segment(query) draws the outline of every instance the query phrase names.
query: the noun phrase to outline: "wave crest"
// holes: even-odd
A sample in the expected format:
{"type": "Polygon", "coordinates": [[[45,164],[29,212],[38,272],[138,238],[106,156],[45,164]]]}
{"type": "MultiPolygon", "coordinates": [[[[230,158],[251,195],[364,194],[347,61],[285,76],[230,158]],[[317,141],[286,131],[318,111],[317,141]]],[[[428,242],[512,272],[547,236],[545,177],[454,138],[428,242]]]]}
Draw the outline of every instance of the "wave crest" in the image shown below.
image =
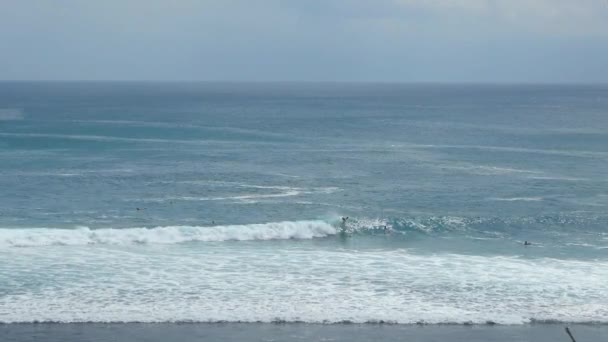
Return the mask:
{"type": "Polygon", "coordinates": [[[275,240],[320,238],[336,234],[336,229],[329,223],[322,221],[286,221],[260,224],[214,226],[171,226],[151,228],[132,228],[116,229],[112,228],[92,229],[85,227],[74,229],[35,228],[23,229],[0,229],[0,246],[27,247],[55,245],[84,245],[107,244],[115,245],[136,244],[172,244],[196,241],[206,242],[219,241],[275,240]]]}

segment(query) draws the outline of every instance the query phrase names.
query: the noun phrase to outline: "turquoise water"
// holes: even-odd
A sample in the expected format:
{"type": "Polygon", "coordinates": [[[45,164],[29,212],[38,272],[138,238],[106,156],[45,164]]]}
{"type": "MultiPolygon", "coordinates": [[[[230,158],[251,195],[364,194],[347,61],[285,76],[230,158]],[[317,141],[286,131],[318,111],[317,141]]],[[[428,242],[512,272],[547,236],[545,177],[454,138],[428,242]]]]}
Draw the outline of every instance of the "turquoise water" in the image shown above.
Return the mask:
{"type": "Polygon", "coordinates": [[[118,322],[229,321],[452,323],[608,322],[608,86],[328,84],[102,83],[0,83],[0,302],[0,322],[118,322]],[[341,216],[349,216],[344,233],[339,224],[341,216]]]}

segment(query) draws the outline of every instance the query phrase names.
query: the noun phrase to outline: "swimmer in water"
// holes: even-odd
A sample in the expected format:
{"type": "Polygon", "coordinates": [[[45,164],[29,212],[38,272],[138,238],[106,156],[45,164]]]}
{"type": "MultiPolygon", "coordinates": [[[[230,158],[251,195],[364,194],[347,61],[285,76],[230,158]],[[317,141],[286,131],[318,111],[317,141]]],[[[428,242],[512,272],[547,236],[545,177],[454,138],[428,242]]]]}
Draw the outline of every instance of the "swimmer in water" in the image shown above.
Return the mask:
{"type": "Polygon", "coordinates": [[[527,241],[525,241],[524,244],[526,246],[532,245],[532,243],[527,241]]]}

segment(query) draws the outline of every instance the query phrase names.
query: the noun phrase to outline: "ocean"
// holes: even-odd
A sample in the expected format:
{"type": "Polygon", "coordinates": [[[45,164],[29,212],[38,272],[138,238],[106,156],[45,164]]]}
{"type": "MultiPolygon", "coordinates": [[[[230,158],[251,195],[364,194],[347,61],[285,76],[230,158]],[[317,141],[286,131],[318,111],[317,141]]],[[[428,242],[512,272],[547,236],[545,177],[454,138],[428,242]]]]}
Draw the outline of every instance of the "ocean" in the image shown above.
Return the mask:
{"type": "Polygon", "coordinates": [[[490,85],[430,84],[44,82],[0,82],[0,330],[11,334],[42,329],[76,331],[73,324],[98,333],[100,325],[136,331],[145,323],[176,329],[216,329],[231,326],[277,333],[276,329],[339,331],[354,326],[372,333],[387,332],[386,340],[398,339],[394,332],[430,329],[445,337],[479,325],[490,340],[495,329],[560,329],[568,323],[608,334],[608,85],[490,85]]]}

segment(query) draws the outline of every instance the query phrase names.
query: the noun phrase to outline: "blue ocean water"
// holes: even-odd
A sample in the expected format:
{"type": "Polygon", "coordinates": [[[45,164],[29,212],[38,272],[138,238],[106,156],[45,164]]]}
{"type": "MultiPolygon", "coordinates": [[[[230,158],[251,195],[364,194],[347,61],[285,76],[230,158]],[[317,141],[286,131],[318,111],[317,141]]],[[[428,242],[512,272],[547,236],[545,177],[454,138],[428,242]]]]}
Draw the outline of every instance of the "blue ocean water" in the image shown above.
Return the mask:
{"type": "Polygon", "coordinates": [[[320,322],[475,323],[585,322],[608,323],[608,86],[253,83],[161,83],[3,82],[0,91],[0,322],[320,322]],[[339,225],[342,216],[349,216],[345,229],[339,225]]]}

